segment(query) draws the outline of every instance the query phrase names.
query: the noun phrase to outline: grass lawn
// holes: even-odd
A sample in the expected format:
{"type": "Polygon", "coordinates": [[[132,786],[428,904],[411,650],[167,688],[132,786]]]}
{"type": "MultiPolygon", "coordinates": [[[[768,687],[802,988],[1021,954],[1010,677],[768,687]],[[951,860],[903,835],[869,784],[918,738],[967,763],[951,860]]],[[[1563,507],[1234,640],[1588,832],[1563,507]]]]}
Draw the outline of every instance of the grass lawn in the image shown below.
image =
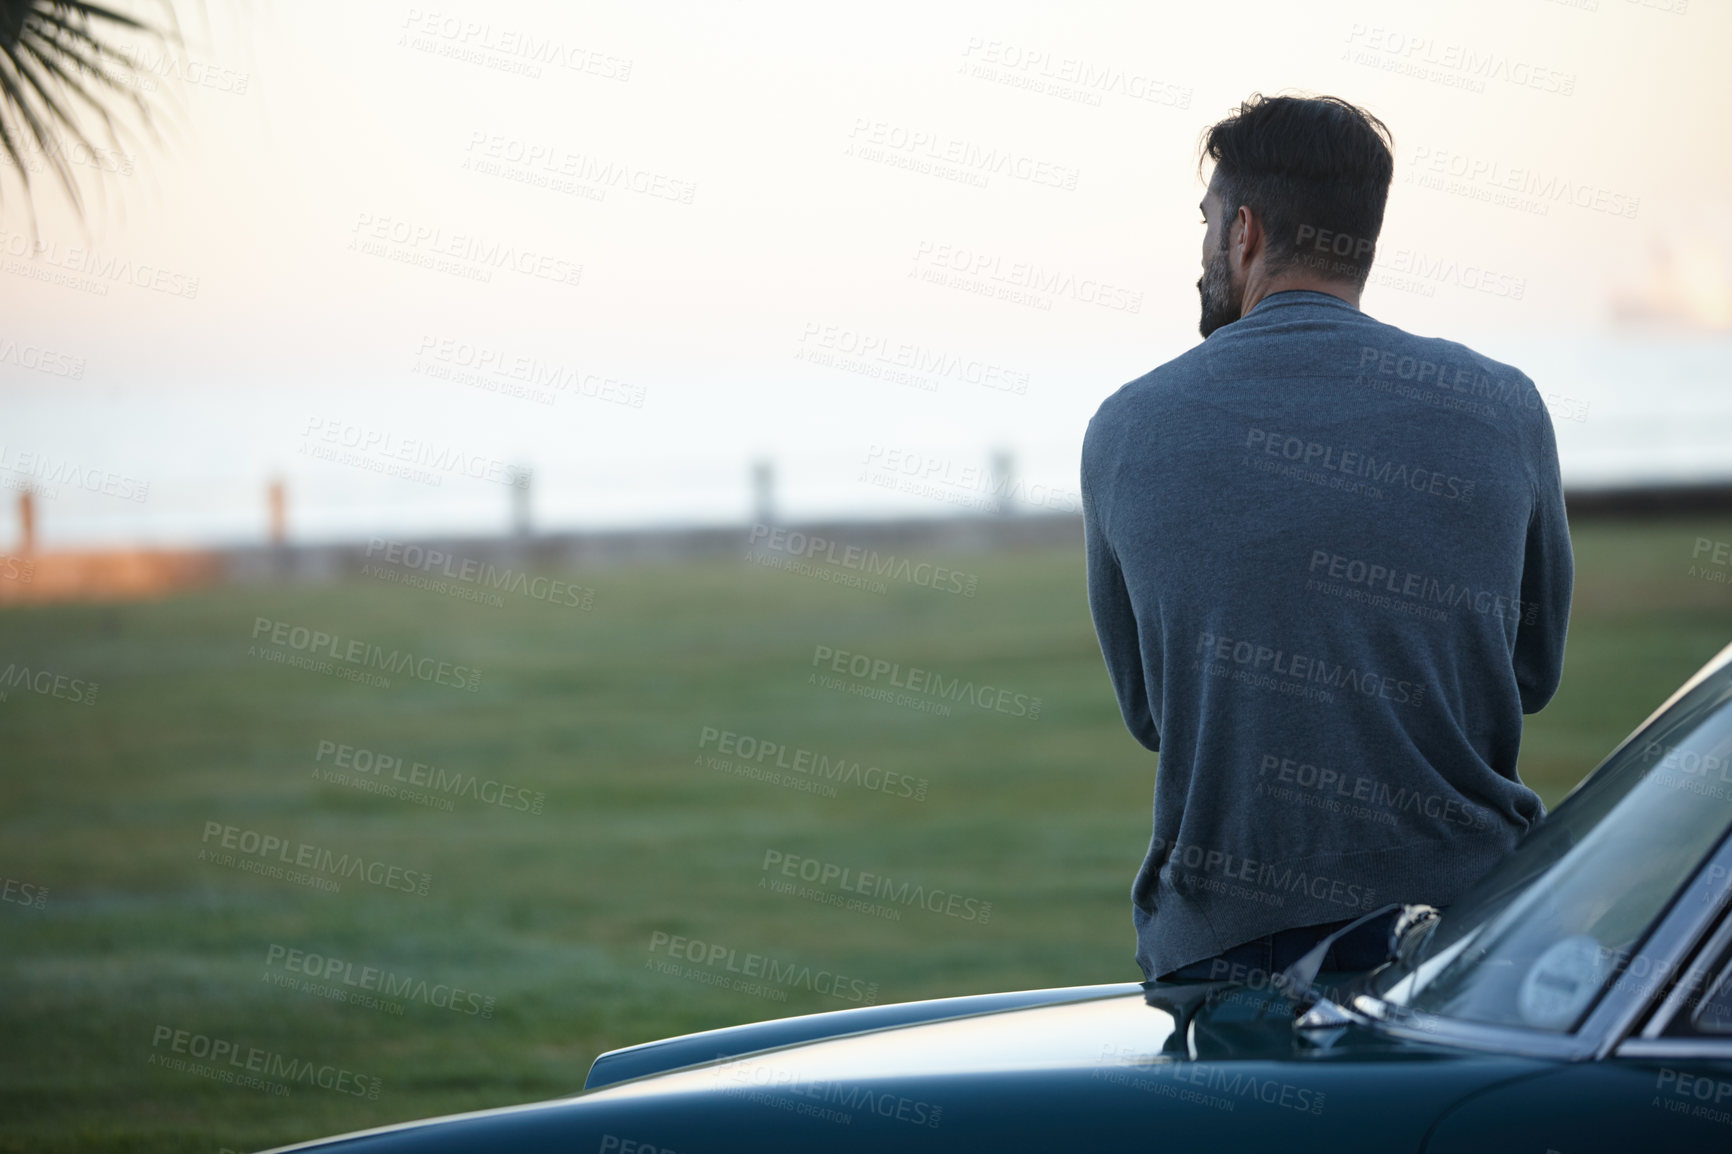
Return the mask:
{"type": "MultiPolygon", "coordinates": [[[[13,688],[0,705],[0,874],[10,880],[0,930],[0,1151],[244,1151],[352,1128],[575,1092],[600,1051],[671,1034],[790,1014],[954,994],[1137,979],[1127,892],[1148,840],[1153,760],[1123,731],[1089,623],[1078,550],[932,558],[979,579],[975,597],[891,580],[882,594],[734,561],[556,574],[595,589],[590,610],[507,593],[498,607],[366,578],[335,585],[235,587],[152,603],[0,612],[0,668],[12,662],[98,684],[93,703],[13,688]],[[950,717],[809,682],[819,645],[992,684],[1041,701],[1037,719],[955,705],[950,717]],[[952,914],[909,905],[848,909],[776,889],[763,863],[795,856],[956,895],[952,914]],[[432,659],[381,688],[268,659],[272,621],[432,659]],[[825,796],[715,768],[723,732],[785,746],[784,763],[821,756],[863,771],[825,796]],[[673,934],[809,975],[742,991],[718,984],[727,968],[667,961],[673,934]],[[288,1092],[217,1080],[189,1067],[206,1044],[277,1069],[288,1092]],[[474,691],[446,684],[437,663],[481,671],[474,691]],[[319,988],[367,990],[378,1004],[336,1002],[319,988]],[[422,800],[367,791],[414,778],[422,800]],[[271,855],[245,852],[255,837],[282,839],[271,855]]],[[[1577,588],[1563,689],[1525,731],[1521,773],[1552,804],[1732,634],[1732,586],[1689,575],[1695,538],[1732,540],[1732,522],[1699,521],[1577,527],[1577,588]]]]}

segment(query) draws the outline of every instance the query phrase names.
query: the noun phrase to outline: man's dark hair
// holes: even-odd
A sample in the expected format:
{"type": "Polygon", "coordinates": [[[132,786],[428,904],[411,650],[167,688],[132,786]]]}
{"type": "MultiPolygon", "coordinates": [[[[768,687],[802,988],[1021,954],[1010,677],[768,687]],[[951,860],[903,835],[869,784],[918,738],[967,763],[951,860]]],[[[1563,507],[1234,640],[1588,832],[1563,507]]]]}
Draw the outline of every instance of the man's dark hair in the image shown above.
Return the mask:
{"type": "Polygon", "coordinates": [[[1206,129],[1199,159],[1199,175],[1204,158],[1215,160],[1216,187],[1224,209],[1223,244],[1233,215],[1244,205],[1260,219],[1267,236],[1266,261],[1271,272],[1306,266],[1331,279],[1349,280],[1362,290],[1370,271],[1393,173],[1392,136],[1382,121],[1363,109],[1336,97],[1267,97],[1254,93],[1234,114],[1206,129]]]}

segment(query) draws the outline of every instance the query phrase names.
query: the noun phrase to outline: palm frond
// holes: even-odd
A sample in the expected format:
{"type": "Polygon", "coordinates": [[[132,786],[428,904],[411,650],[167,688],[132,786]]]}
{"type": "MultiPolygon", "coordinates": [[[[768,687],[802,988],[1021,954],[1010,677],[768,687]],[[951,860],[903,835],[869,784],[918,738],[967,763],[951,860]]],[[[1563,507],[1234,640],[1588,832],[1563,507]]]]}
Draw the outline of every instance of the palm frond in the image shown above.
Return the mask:
{"type": "Polygon", "coordinates": [[[140,34],[164,41],[165,31],[106,5],[78,0],[0,0],[0,149],[18,170],[27,202],[31,196],[29,145],[32,140],[80,217],[85,205],[66,149],[55,144],[59,134],[94,152],[96,148],[77,121],[77,105],[84,105],[95,114],[110,141],[120,150],[119,126],[110,104],[129,104],[148,127],[151,109],[136,88],[137,70],[132,59],[115,45],[116,35],[140,34]]]}

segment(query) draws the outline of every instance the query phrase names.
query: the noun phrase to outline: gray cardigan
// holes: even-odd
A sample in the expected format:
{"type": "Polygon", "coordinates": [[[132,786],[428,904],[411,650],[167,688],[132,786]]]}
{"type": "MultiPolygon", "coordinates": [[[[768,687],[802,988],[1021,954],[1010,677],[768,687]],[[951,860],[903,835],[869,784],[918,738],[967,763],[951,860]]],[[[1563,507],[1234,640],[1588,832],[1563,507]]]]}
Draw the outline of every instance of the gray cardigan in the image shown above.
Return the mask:
{"type": "Polygon", "coordinates": [[[1274,930],[1349,919],[1393,900],[1446,905],[1489,869],[1545,811],[1516,771],[1523,714],[1542,709],[1558,687],[1574,573],[1551,419],[1529,377],[1457,343],[1407,334],[1328,294],[1297,290],[1275,293],[1189,351],[1124,386],[1101,405],[1085,433],[1081,473],[1090,610],[1122,715],[1133,736],[1159,756],[1151,846],[1132,887],[1133,915],[1145,981],[1274,930]]]}

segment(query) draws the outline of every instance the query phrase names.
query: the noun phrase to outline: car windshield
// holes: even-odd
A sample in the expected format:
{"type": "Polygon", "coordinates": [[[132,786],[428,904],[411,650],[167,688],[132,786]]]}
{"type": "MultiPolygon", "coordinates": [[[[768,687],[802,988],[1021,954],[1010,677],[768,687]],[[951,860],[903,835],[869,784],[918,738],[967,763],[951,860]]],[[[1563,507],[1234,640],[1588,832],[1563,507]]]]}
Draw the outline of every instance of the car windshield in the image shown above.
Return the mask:
{"type": "MultiPolygon", "coordinates": [[[[1574,1030],[1600,994],[1622,970],[1637,979],[1652,963],[1632,953],[1724,835],[1732,818],[1732,670],[1725,665],[1690,689],[1561,803],[1505,860],[1448,910],[1413,955],[1377,974],[1370,990],[1391,1006],[1472,1021],[1558,1032],[1574,1030]]],[[[1716,901],[1728,893],[1727,879],[1718,879],[1716,901]]]]}

